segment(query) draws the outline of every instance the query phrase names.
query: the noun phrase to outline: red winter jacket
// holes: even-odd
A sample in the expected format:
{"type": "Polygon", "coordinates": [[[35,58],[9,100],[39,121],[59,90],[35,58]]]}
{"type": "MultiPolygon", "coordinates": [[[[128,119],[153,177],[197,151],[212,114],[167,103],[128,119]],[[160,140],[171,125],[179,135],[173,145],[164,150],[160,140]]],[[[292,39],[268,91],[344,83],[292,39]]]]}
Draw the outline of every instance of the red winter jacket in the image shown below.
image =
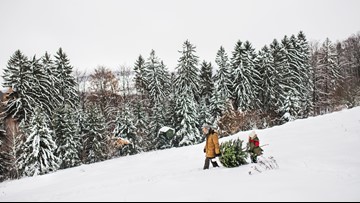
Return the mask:
{"type": "Polygon", "coordinates": [[[253,139],[249,138],[249,142],[254,144],[255,147],[259,147],[260,145],[259,139],[257,137],[253,139]]]}

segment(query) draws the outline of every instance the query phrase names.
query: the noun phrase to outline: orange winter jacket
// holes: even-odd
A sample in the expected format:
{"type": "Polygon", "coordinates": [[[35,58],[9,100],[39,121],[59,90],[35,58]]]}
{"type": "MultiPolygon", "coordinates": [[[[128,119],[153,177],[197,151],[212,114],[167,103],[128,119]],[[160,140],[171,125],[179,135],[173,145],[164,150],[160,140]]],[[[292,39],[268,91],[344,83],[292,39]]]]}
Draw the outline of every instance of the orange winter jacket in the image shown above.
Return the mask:
{"type": "Polygon", "coordinates": [[[206,144],[204,149],[206,154],[206,157],[211,158],[216,158],[214,157],[218,154],[220,154],[219,140],[218,135],[216,132],[214,132],[207,136],[206,140],[206,144]]]}

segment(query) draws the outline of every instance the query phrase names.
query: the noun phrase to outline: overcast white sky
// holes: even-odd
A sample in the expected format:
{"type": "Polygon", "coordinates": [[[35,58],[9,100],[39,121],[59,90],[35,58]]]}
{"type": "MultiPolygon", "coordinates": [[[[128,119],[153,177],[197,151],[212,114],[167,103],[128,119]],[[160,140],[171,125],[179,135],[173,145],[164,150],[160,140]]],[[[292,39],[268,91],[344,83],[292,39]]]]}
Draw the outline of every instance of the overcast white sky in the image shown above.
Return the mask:
{"type": "Polygon", "coordinates": [[[201,60],[214,61],[218,49],[222,44],[230,55],[237,40],[248,40],[258,49],[271,42],[275,38],[279,39],[286,35],[297,34],[300,30],[304,31],[309,40],[324,40],[327,36],[333,41],[342,40],[360,31],[360,0],[0,0],[0,64],[1,74],[12,54],[19,49],[31,58],[35,54],[40,57],[47,51],[54,55],[61,46],[69,57],[73,66],[77,69],[90,72],[99,65],[103,65],[115,70],[123,65],[132,66],[141,53],[145,59],[149,57],[151,49],[155,50],[158,57],[163,60],[169,69],[174,69],[180,56],[178,51],[182,49],[183,42],[188,39],[197,47],[197,53],[201,60]]]}

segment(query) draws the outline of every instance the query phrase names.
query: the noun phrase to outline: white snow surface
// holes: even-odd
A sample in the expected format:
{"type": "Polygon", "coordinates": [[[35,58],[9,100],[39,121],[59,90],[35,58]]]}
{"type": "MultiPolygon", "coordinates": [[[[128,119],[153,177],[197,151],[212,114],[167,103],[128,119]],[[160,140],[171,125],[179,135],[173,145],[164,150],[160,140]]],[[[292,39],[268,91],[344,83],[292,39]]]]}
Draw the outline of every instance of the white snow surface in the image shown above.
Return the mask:
{"type": "MultiPolygon", "coordinates": [[[[0,202],[15,201],[159,201],[305,201],[360,201],[360,107],[323,116],[290,122],[282,126],[256,131],[262,144],[270,144],[264,148],[266,156],[274,156],[281,167],[277,170],[271,170],[255,175],[248,174],[251,165],[247,165],[236,168],[212,168],[206,171],[202,170],[204,159],[203,147],[204,143],[193,146],[145,153],[132,156],[123,157],[89,165],[84,165],[41,176],[24,178],[19,180],[7,181],[0,184],[0,202]]],[[[248,139],[250,131],[239,133],[233,136],[221,139],[221,142],[231,139],[239,138],[244,140],[248,139]]]]}

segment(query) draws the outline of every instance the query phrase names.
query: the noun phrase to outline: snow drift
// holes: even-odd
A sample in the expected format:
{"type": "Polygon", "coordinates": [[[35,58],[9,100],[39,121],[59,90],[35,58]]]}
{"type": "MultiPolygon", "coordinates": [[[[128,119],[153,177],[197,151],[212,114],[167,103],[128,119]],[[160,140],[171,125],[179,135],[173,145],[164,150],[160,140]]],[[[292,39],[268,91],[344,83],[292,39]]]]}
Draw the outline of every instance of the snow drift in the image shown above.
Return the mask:
{"type": "MultiPolygon", "coordinates": [[[[268,171],[252,176],[248,175],[250,165],[243,166],[231,169],[227,168],[219,168],[202,171],[204,161],[203,144],[193,146],[146,153],[114,159],[99,163],[81,166],[46,175],[5,182],[0,184],[0,202],[11,201],[360,201],[360,145],[360,108],[333,113],[328,115],[290,122],[284,125],[264,130],[257,130],[261,144],[270,144],[264,148],[265,156],[274,156],[281,169],[268,171]]],[[[222,141],[238,138],[246,140],[249,132],[241,132],[236,135],[219,140],[222,141]]]]}

